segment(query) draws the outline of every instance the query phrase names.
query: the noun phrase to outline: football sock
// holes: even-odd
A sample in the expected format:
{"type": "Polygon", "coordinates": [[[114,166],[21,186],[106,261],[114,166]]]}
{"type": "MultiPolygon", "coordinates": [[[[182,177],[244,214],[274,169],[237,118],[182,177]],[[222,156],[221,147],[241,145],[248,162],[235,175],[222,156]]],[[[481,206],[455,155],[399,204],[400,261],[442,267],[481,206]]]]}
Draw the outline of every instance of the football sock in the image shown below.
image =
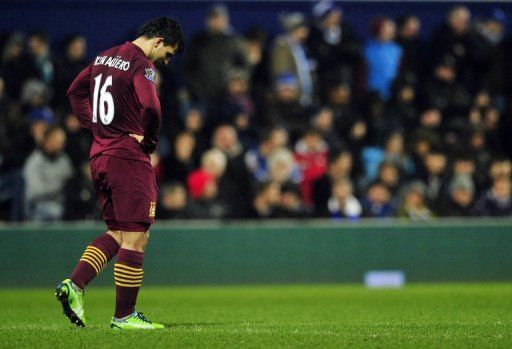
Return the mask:
{"type": "Polygon", "coordinates": [[[119,245],[115,239],[109,234],[105,233],[94,240],[86,249],[74,270],[70,278],[74,284],[83,290],[89,282],[91,282],[117,253],[119,249],[119,245]]]}
{"type": "Polygon", "coordinates": [[[120,319],[133,313],[135,309],[135,305],[139,289],[142,283],[143,275],[142,263],[143,264],[144,253],[121,248],[118,253],[117,260],[114,266],[114,274],[116,289],[116,301],[115,318],[120,319]]]}

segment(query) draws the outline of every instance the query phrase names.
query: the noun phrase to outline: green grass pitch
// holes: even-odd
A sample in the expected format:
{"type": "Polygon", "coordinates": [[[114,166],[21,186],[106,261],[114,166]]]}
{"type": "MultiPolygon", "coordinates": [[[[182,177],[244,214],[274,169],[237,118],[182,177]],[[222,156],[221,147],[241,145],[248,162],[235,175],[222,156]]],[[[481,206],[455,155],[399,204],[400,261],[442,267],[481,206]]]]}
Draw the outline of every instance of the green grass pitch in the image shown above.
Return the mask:
{"type": "Polygon", "coordinates": [[[328,348],[471,348],[512,347],[512,284],[448,284],[444,285],[412,285],[399,290],[369,290],[361,286],[335,285],[184,287],[143,287],[140,293],[138,309],[152,319],[167,323],[168,329],[157,332],[114,332],[107,327],[113,311],[114,288],[89,287],[86,296],[86,310],[88,325],[86,329],[72,327],[61,313],[60,305],[54,300],[53,289],[0,289],[0,348],[7,348],[184,348],[189,347],[212,348],[246,348],[251,347],[278,348],[283,347],[328,348]]]}

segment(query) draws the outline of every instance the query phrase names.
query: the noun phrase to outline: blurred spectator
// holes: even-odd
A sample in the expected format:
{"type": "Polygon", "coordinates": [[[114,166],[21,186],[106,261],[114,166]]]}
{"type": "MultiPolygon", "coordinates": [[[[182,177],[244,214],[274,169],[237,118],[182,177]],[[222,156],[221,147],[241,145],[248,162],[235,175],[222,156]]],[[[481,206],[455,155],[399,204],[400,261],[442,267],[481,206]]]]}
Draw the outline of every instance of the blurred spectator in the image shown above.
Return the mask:
{"type": "Polygon", "coordinates": [[[21,92],[20,101],[25,109],[29,111],[33,109],[42,107],[48,104],[50,96],[50,92],[46,84],[40,80],[34,79],[29,79],[23,84],[21,92]]]}
{"type": "Polygon", "coordinates": [[[451,9],[447,15],[446,21],[436,30],[432,36],[431,43],[432,50],[431,57],[442,58],[449,56],[454,58],[453,68],[458,74],[458,79],[467,86],[471,86],[475,78],[475,67],[474,65],[478,55],[475,37],[471,29],[471,14],[468,8],[461,5],[457,5],[451,9]]]}
{"type": "Polygon", "coordinates": [[[67,182],[71,177],[73,173],[71,162],[67,154],[63,153],[66,140],[66,136],[63,130],[57,127],[51,127],[45,131],[40,149],[36,149],[29,157],[26,162],[23,170],[23,174],[26,185],[25,200],[26,208],[26,217],[31,220],[42,221],[49,221],[62,219],[64,212],[65,195],[64,188],[67,182]]]}
{"type": "Polygon", "coordinates": [[[213,148],[219,150],[226,156],[227,160],[226,169],[219,182],[219,197],[229,209],[230,218],[240,218],[244,216],[248,208],[250,202],[249,191],[246,189],[250,187],[249,177],[244,160],[244,151],[243,147],[239,141],[236,130],[232,125],[221,125],[214,131],[213,138],[213,148]]]}
{"type": "Polygon", "coordinates": [[[394,42],[396,31],[396,25],[390,18],[380,17],[373,20],[371,30],[373,38],[366,43],[364,49],[364,57],[366,66],[367,80],[367,87],[369,91],[377,92],[383,100],[388,100],[391,96],[391,87],[394,80],[397,76],[399,72],[399,67],[402,56],[402,50],[400,46],[394,42]]]}
{"type": "Polygon", "coordinates": [[[411,14],[407,14],[400,17],[397,22],[397,43],[401,46],[403,54],[401,64],[401,70],[404,75],[412,75],[413,79],[418,79],[423,76],[426,61],[424,48],[420,37],[421,23],[420,19],[415,15],[411,14]]]}
{"type": "Polygon", "coordinates": [[[498,157],[493,159],[489,167],[488,171],[489,181],[489,185],[494,182],[497,178],[504,177],[512,178],[512,160],[506,158],[498,157]]]}
{"type": "Polygon", "coordinates": [[[160,190],[160,203],[156,213],[159,219],[185,219],[190,218],[190,208],[187,201],[187,193],[183,184],[179,182],[174,182],[164,185],[160,190]]]}
{"type": "Polygon", "coordinates": [[[210,136],[205,128],[205,122],[206,112],[204,108],[201,104],[193,104],[188,106],[184,107],[183,116],[183,131],[189,133],[194,136],[195,140],[194,156],[198,156],[209,148],[210,145],[208,141],[210,136]]]}
{"type": "Polygon", "coordinates": [[[442,194],[446,187],[447,183],[446,177],[447,158],[445,153],[438,149],[431,149],[431,151],[424,156],[424,166],[425,172],[419,176],[426,185],[426,194],[427,202],[430,207],[438,207],[442,198],[442,194]]]}
{"type": "Polygon", "coordinates": [[[329,148],[326,142],[322,138],[320,133],[317,130],[311,129],[304,134],[304,135],[297,143],[295,147],[295,160],[302,174],[302,179],[300,184],[300,188],[303,200],[308,205],[312,205],[312,186],[314,181],[322,176],[327,171],[327,156],[329,148]]]}
{"type": "Polygon", "coordinates": [[[392,124],[394,128],[399,129],[412,130],[416,128],[419,120],[419,113],[417,108],[416,87],[417,79],[398,79],[393,86],[393,93],[392,98],[386,109],[386,115],[385,119],[392,124]]]}
{"type": "Polygon", "coordinates": [[[228,123],[233,124],[236,128],[240,137],[242,144],[247,147],[252,147],[256,141],[256,134],[252,126],[255,110],[253,102],[249,94],[249,87],[248,74],[242,70],[231,70],[227,78],[227,91],[221,106],[221,121],[224,123],[228,123]]]}
{"type": "Polygon", "coordinates": [[[309,34],[309,29],[307,25],[306,20],[302,14],[298,12],[283,14],[280,18],[281,24],[285,33],[275,39],[272,45],[270,63],[272,81],[285,74],[291,74],[298,82],[300,96],[299,101],[304,106],[310,105],[314,100],[314,73],[315,67],[308,57],[305,44],[309,34]]]}
{"type": "Polygon", "coordinates": [[[367,147],[363,149],[362,157],[366,175],[366,181],[372,181],[377,177],[380,165],[384,160],[395,164],[400,172],[404,174],[410,174],[414,171],[413,164],[411,160],[405,151],[403,134],[400,132],[394,132],[387,137],[383,149],[379,147],[367,147]]]}
{"type": "Polygon", "coordinates": [[[391,195],[388,188],[382,183],[377,181],[370,184],[367,189],[365,197],[362,199],[363,213],[364,217],[384,218],[394,216],[395,210],[391,203],[391,195]]]}
{"type": "Polygon", "coordinates": [[[78,35],[72,35],[67,38],[64,43],[64,54],[59,59],[55,67],[55,104],[60,107],[67,106],[67,101],[66,92],[69,87],[78,74],[88,65],[88,63],[86,55],[87,45],[85,37],[78,35]]]}
{"type": "Polygon", "coordinates": [[[405,189],[403,195],[403,202],[400,208],[398,209],[397,214],[398,217],[404,217],[409,219],[412,221],[426,221],[432,218],[433,214],[426,204],[425,195],[425,185],[419,181],[415,181],[408,184],[405,189]]]}
{"type": "Polygon", "coordinates": [[[291,185],[290,184],[282,186],[281,197],[281,218],[306,218],[311,215],[312,209],[303,203],[299,189],[296,185],[291,185]]]}
{"type": "Polygon", "coordinates": [[[391,161],[387,160],[382,162],[379,167],[377,179],[379,181],[387,187],[391,195],[391,202],[393,206],[398,207],[399,197],[399,192],[401,188],[401,175],[399,170],[395,163],[391,161]]]}
{"type": "Polygon", "coordinates": [[[225,6],[217,4],[210,8],[206,16],[206,29],[193,35],[187,48],[187,55],[184,68],[188,85],[193,97],[208,105],[208,123],[216,121],[217,106],[225,89],[225,78],[230,70],[237,68],[248,69],[247,58],[243,48],[242,40],[232,30],[228,11],[225,6]]]}
{"type": "Polygon", "coordinates": [[[470,132],[469,147],[469,151],[473,156],[475,160],[476,169],[475,174],[475,180],[481,188],[486,183],[487,179],[487,172],[489,165],[491,161],[491,154],[489,150],[486,146],[486,137],[484,132],[480,129],[476,129],[470,132]]]}
{"type": "Polygon", "coordinates": [[[32,64],[29,56],[24,51],[24,42],[25,38],[23,34],[16,31],[15,33],[11,34],[4,47],[2,54],[1,74],[5,81],[5,87],[8,94],[13,98],[18,99],[21,93],[21,89],[25,82],[30,78],[37,78],[37,72],[32,64]]]}
{"type": "Polygon", "coordinates": [[[463,114],[469,107],[471,101],[468,92],[464,86],[457,82],[457,73],[455,65],[455,60],[450,56],[445,56],[442,60],[435,65],[433,77],[426,85],[425,90],[425,97],[424,104],[441,110],[449,115],[453,115],[455,116],[463,114]]]}
{"type": "Polygon", "coordinates": [[[194,170],[196,164],[193,157],[196,141],[195,137],[190,132],[183,132],[176,135],[170,156],[164,160],[165,171],[164,174],[166,180],[171,181],[176,181],[184,184],[190,172],[194,170]]]}
{"type": "Polygon", "coordinates": [[[343,218],[347,218],[352,220],[356,220],[360,218],[362,213],[362,208],[360,203],[357,198],[353,194],[353,189],[352,184],[348,178],[340,178],[335,181],[332,186],[332,193],[330,198],[327,203],[327,207],[330,217],[336,219],[343,218]]]}
{"type": "Polygon", "coordinates": [[[470,176],[462,174],[454,177],[449,184],[449,197],[440,204],[439,215],[444,216],[470,216],[475,215],[474,201],[475,193],[475,189],[473,181],[470,176]]]}
{"type": "Polygon", "coordinates": [[[274,87],[275,91],[272,99],[268,105],[265,112],[265,117],[269,124],[273,126],[280,126],[285,128],[291,136],[292,142],[296,141],[308,127],[309,123],[309,116],[306,110],[299,101],[299,87],[297,78],[293,75],[289,73],[284,73],[276,78],[274,87]]]}
{"type": "Polygon", "coordinates": [[[494,179],[492,186],[478,201],[476,205],[476,209],[479,214],[483,216],[512,216],[512,185],[510,177],[506,176],[501,176],[494,179]]]}
{"type": "Polygon", "coordinates": [[[227,208],[218,198],[219,191],[218,186],[218,182],[225,172],[226,166],[226,156],[220,150],[212,149],[203,154],[201,161],[201,168],[191,173],[187,179],[187,184],[189,193],[193,200],[190,204],[190,214],[191,218],[196,218],[200,219],[207,218],[224,218],[227,213],[227,208]]]}
{"type": "Polygon", "coordinates": [[[248,171],[257,182],[263,182],[269,180],[268,163],[268,159],[273,152],[278,149],[287,145],[288,141],[288,133],[282,128],[274,128],[262,133],[260,142],[257,148],[247,151],[244,160],[248,171]]]}
{"type": "Polygon", "coordinates": [[[302,178],[302,174],[299,167],[298,167],[292,152],[285,148],[281,148],[276,150],[269,156],[268,161],[268,166],[269,180],[280,184],[281,185],[292,183],[297,184],[301,182],[302,178]]]}
{"type": "Polygon", "coordinates": [[[343,12],[333,1],[327,0],[323,0],[316,3],[313,9],[314,23],[311,28],[311,34],[308,39],[307,43],[312,55],[318,63],[318,80],[324,83],[320,85],[320,93],[322,100],[325,100],[327,94],[326,90],[327,86],[326,82],[337,80],[344,81],[354,86],[355,81],[355,74],[357,74],[362,60],[361,46],[356,36],[351,27],[343,17],[343,12]]]}
{"type": "Polygon", "coordinates": [[[38,77],[44,82],[49,85],[53,84],[55,71],[55,63],[50,50],[49,36],[48,33],[41,31],[35,31],[29,34],[27,45],[32,58],[35,69],[38,73],[38,77]]]}
{"type": "Polygon", "coordinates": [[[319,217],[325,217],[329,216],[328,208],[327,204],[332,192],[332,188],[335,182],[345,178],[349,179],[352,174],[352,165],[353,161],[352,154],[347,150],[340,151],[333,151],[329,153],[327,171],[320,177],[314,181],[312,185],[313,195],[312,197],[315,209],[315,215],[319,217]]]}
{"type": "Polygon", "coordinates": [[[273,182],[265,182],[258,185],[256,192],[255,197],[252,204],[252,209],[249,218],[278,218],[281,213],[279,207],[281,200],[281,187],[279,183],[273,182]]]}
{"type": "Polygon", "coordinates": [[[327,107],[323,107],[313,115],[312,124],[313,128],[319,132],[326,143],[329,149],[337,148],[338,149],[342,147],[342,142],[334,126],[334,115],[332,109],[327,107]]]}
{"type": "Polygon", "coordinates": [[[499,8],[493,8],[488,15],[476,25],[480,53],[483,57],[478,67],[479,83],[479,87],[486,89],[498,97],[501,105],[507,82],[506,60],[507,62],[507,44],[504,43],[505,33],[505,25],[506,15],[504,11],[499,8]]]}
{"type": "Polygon", "coordinates": [[[468,176],[472,181],[475,186],[475,192],[477,193],[480,188],[477,183],[475,179],[475,175],[476,167],[474,159],[468,154],[462,153],[464,154],[458,154],[452,157],[451,162],[452,166],[451,167],[452,171],[451,173],[451,177],[464,176],[468,176]]]}
{"type": "Polygon", "coordinates": [[[353,154],[357,154],[354,159],[356,171],[359,172],[361,165],[359,159],[359,155],[363,146],[367,140],[367,133],[368,129],[367,124],[355,107],[352,98],[352,90],[348,84],[341,82],[333,82],[328,89],[328,97],[327,106],[332,109],[334,117],[335,132],[340,136],[342,142],[352,150],[353,154]]]}

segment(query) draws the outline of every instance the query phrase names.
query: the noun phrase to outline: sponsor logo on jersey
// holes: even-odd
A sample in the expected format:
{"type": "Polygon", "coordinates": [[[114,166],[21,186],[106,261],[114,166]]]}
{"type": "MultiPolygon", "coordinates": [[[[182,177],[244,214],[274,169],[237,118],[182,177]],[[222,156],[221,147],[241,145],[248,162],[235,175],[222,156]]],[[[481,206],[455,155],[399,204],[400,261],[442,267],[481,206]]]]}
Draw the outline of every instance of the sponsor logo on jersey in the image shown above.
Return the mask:
{"type": "Polygon", "coordinates": [[[155,72],[153,68],[146,68],[145,71],[145,77],[149,80],[153,82],[154,82],[155,76],[155,72]]]}

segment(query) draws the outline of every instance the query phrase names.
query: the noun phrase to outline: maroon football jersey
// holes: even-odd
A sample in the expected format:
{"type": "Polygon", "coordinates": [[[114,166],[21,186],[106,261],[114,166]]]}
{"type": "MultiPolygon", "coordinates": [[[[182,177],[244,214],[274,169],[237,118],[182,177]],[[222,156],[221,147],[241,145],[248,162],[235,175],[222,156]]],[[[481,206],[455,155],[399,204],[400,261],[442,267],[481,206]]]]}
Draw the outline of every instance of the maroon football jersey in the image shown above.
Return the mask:
{"type": "Polygon", "coordinates": [[[161,110],[154,83],[155,71],[152,62],[148,60],[141,48],[130,42],[114,47],[99,54],[94,58],[93,62],[80,73],[69,88],[68,93],[72,108],[82,126],[92,131],[94,140],[91,147],[90,159],[99,154],[113,155],[120,158],[149,161],[149,154],[155,150],[158,139],[158,134],[161,122],[161,110]],[[131,133],[145,136],[140,144],[135,139],[127,135],[131,133]]]}

